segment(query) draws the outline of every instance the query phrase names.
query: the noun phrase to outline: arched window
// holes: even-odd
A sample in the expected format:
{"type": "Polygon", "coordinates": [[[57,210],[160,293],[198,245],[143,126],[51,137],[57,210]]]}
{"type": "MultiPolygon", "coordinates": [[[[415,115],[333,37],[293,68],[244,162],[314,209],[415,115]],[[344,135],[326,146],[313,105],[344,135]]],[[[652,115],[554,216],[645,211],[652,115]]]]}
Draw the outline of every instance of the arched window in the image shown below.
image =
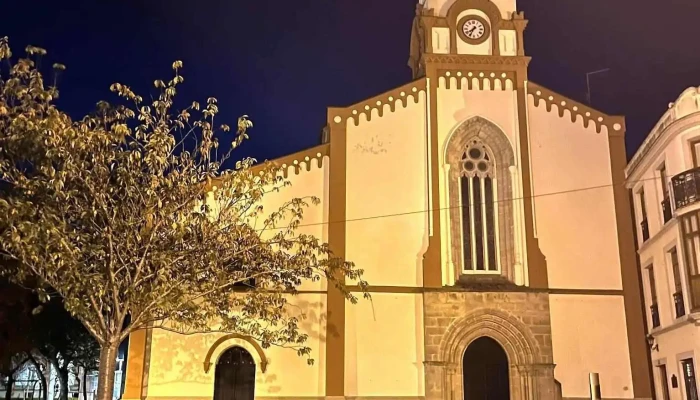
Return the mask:
{"type": "Polygon", "coordinates": [[[521,258],[524,253],[515,238],[516,221],[514,211],[514,179],[516,172],[514,151],[509,139],[496,125],[481,117],[474,117],[462,123],[454,130],[446,144],[444,166],[447,190],[449,239],[448,255],[455,272],[448,275],[455,278],[455,283],[469,284],[482,281],[477,275],[496,275],[483,281],[499,281],[501,276],[511,282],[515,282],[518,275],[522,276],[522,265],[521,258]]]}
{"type": "Polygon", "coordinates": [[[253,357],[244,349],[240,347],[232,347],[221,354],[216,365],[215,380],[214,400],[254,400],[256,366],[253,357]]]}
{"type": "Polygon", "coordinates": [[[494,173],[494,161],[490,151],[481,141],[474,139],[469,142],[462,155],[460,166],[460,185],[462,212],[461,216],[463,240],[464,271],[484,273],[489,272],[500,272],[500,267],[497,258],[497,245],[496,216],[494,212],[496,197],[494,173]]]}

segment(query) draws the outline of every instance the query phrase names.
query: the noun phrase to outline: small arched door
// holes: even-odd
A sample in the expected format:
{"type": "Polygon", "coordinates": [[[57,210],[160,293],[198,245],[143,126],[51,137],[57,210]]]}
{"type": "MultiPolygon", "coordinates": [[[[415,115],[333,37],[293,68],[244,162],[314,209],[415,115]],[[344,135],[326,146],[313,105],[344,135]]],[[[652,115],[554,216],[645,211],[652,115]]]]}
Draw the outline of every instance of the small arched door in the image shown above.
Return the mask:
{"type": "Polygon", "coordinates": [[[255,378],[255,372],[256,368],[254,359],[246,350],[240,347],[231,347],[220,356],[217,363],[215,373],[215,381],[214,400],[254,400],[255,378]]]}
{"type": "Polygon", "coordinates": [[[463,361],[464,395],[464,400],[510,400],[509,372],[509,365],[506,353],[496,341],[487,337],[481,337],[470,344],[465,352],[463,361]]]}

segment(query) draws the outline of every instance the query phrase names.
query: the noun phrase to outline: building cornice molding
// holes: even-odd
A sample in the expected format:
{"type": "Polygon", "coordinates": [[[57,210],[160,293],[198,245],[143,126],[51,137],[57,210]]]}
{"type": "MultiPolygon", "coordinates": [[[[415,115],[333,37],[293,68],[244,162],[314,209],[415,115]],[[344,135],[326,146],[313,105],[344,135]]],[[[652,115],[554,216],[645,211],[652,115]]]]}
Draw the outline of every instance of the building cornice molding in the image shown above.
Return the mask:
{"type": "Polygon", "coordinates": [[[330,123],[336,125],[352,120],[355,126],[359,125],[361,115],[365,115],[367,121],[371,121],[375,109],[380,119],[384,116],[385,110],[385,106],[389,106],[392,113],[396,111],[398,106],[405,108],[412,103],[416,104],[419,102],[421,93],[425,94],[427,89],[427,79],[424,77],[417,80],[413,81],[401,86],[347,107],[339,107],[329,108],[328,112],[330,123]]]}
{"type": "Polygon", "coordinates": [[[675,102],[670,104],[669,108],[659,120],[639,148],[632,158],[625,172],[627,176],[633,173],[636,168],[652,149],[655,148],[655,145],[664,134],[675,122],[679,121],[688,116],[696,113],[690,113],[678,118],[676,106],[690,96],[696,96],[696,102],[699,113],[700,111],[700,97],[697,97],[700,92],[700,88],[696,87],[690,87],[681,93],[675,102]]]}
{"type": "Polygon", "coordinates": [[[312,165],[312,160],[316,159],[320,169],[323,165],[323,161],[325,157],[330,157],[330,145],[327,143],[307,149],[285,156],[270,161],[273,162],[272,163],[281,167],[285,178],[288,178],[291,171],[297,176],[302,170],[311,171],[312,165]]]}
{"type": "Polygon", "coordinates": [[[571,122],[575,123],[580,116],[584,126],[587,129],[591,123],[595,124],[596,132],[601,133],[603,127],[606,127],[608,136],[624,136],[626,127],[625,118],[621,116],[611,116],[553,91],[543,86],[533,82],[528,82],[528,93],[534,100],[535,107],[539,107],[541,102],[544,102],[548,112],[552,112],[555,106],[558,111],[559,117],[563,118],[565,115],[565,111],[569,111],[571,122]]]}
{"type": "Polygon", "coordinates": [[[527,67],[531,61],[531,57],[525,56],[503,56],[481,55],[440,54],[434,53],[424,54],[423,59],[426,64],[441,64],[441,69],[450,68],[450,66],[462,66],[466,64],[470,64],[474,66],[522,66],[527,67]]]}
{"type": "MultiPolygon", "coordinates": [[[[700,128],[700,111],[677,119],[663,126],[663,129],[653,130],[637,151],[628,165],[625,171],[628,182],[635,182],[640,174],[645,171],[661,152],[661,151],[667,147],[670,141],[694,127],[700,128]]],[[[628,184],[630,188],[634,183],[628,184]]]]}

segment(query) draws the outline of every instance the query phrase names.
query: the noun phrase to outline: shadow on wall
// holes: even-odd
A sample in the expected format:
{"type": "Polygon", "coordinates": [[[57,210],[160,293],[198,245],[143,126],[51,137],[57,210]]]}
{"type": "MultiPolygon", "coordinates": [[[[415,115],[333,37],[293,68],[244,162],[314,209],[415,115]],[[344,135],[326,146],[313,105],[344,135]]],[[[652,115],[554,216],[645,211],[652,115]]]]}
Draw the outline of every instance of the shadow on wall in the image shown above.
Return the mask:
{"type": "MultiPolygon", "coordinates": [[[[227,349],[235,345],[236,340],[226,341],[218,346],[211,360],[212,365],[206,373],[204,364],[207,354],[218,339],[226,334],[221,333],[199,334],[185,335],[154,329],[151,343],[149,369],[147,381],[154,385],[161,386],[172,384],[180,384],[209,385],[213,388],[217,358],[227,349]]],[[[323,354],[318,347],[324,345],[326,338],[326,326],[327,316],[325,312],[321,312],[325,307],[324,303],[317,301],[306,301],[297,297],[294,304],[289,305],[289,315],[306,315],[299,323],[300,331],[309,334],[309,345],[312,349],[313,357],[317,366],[319,357],[323,354]]],[[[284,351],[297,358],[296,350],[272,346],[263,350],[268,362],[265,374],[261,370],[261,366],[256,361],[256,388],[262,388],[271,395],[282,391],[282,387],[275,371],[282,371],[283,367],[275,366],[275,358],[284,351]]],[[[306,365],[306,361],[300,357],[300,364],[306,365]]],[[[250,354],[258,361],[258,354],[250,354]]]]}

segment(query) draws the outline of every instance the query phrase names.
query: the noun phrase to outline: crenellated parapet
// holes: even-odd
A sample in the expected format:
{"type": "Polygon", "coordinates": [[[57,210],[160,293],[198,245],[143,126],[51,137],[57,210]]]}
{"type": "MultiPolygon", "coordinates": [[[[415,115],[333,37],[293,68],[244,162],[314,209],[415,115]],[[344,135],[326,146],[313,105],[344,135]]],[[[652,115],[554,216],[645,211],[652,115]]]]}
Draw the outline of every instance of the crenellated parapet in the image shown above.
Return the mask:
{"type": "Polygon", "coordinates": [[[323,167],[323,162],[326,157],[329,157],[330,144],[324,144],[311,148],[270,161],[280,167],[285,178],[287,178],[292,175],[297,175],[304,171],[310,171],[314,165],[319,168],[323,167]]]}
{"type": "Polygon", "coordinates": [[[470,90],[513,90],[516,77],[516,71],[509,71],[499,72],[484,70],[459,70],[450,69],[446,70],[438,70],[439,82],[438,88],[452,89],[452,88],[460,90],[463,88],[470,90]]]}
{"type": "Polygon", "coordinates": [[[352,119],[355,125],[358,126],[360,122],[360,116],[364,115],[367,121],[371,121],[375,112],[380,118],[383,117],[387,106],[390,112],[395,112],[398,107],[405,108],[412,104],[418,104],[421,93],[425,94],[427,87],[427,82],[425,77],[415,81],[348,107],[332,109],[332,113],[329,117],[333,124],[339,124],[352,119]]]}
{"type": "Polygon", "coordinates": [[[548,112],[552,112],[556,109],[562,119],[568,111],[572,123],[575,123],[580,118],[585,128],[588,128],[591,124],[595,125],[597,134],[602,132],[603,127],[607,128],[608,135],[615,136],[624,135],[625,129],[625,119],[621,116],[610,116],[581,103],[577,102],[532,82],[528,82],[528,93],[534,100],[535,107],[539,107],[543,102],[548,112]]]}

